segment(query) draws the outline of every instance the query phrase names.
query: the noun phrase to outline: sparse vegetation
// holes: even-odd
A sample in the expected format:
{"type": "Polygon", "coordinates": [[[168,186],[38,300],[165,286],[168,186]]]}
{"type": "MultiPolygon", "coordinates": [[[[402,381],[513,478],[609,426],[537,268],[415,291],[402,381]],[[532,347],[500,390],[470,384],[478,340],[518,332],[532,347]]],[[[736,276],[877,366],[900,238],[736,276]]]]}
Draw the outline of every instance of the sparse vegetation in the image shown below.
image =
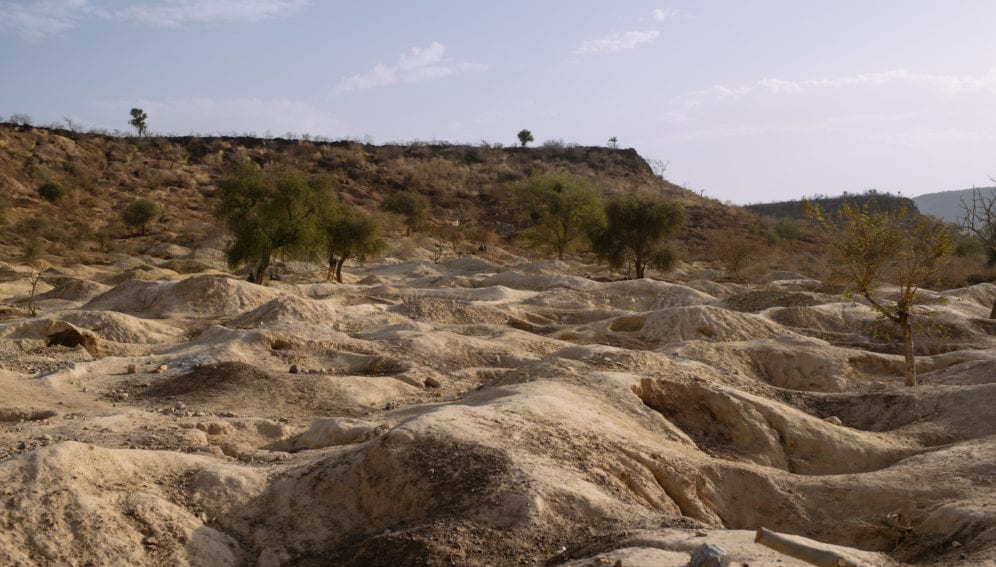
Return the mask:
{"type": "Polygon", "coordinates": [[[676,203],[655,198],[622,196],[613,198],[605,207],[606,223],[604,227],[594,228],[591,238],[596,254],[615,269],[626,267],[628,273],[632,268],[636,278],[644,278],[647,266],[664,271],[670,270],[677,260],[677,253],[667,239],[673,236],[683,226],[685,216],[683,208],[676,203]]]}
{"type": "Polygon", "coordinates": [[[37,191],[40,196],[47,201],[53,203],[57,202],[63,198],[66,194],[66,192],[62,185],[54,181],[47,181],[38,187],[37,191]]]}
{"type": "Polygon", "coordinates": [[[146,198],[138,198],[133,201],[122,210],[122,219],[127,225],[139,229],[140,235],[145,236],[149,224],[159,218],[162,214],[162,210],[158,203],[146,198]]]}
{"type": "Polygon", "coordinates": [[[327,279],[331,280],[333,273],[337,282],[342,282],[342,268],[347,259],[356,258],[361,262],[381,254],[387,247],[385,242],[381,237],[380,225],[376,218],[352,207],[345,207],[323,225],[328,253],[328,268],[327,279]]]}
{"type": "Polygon", "coordinates": [[[421,229],[428,217],[429,203],[427,197],[412,191],[401,191],[386,197],[380,205],[383,210],[404,216],[407,236],[413,232],[421,229]]]}
{"type": "Polygon", "coordinates": [[[330,181],[321,177],[306,178],[299,170],[291,169],[264,171],[253,163],[243,162],[231,176],[220,182],[216,200],[215,215],[225,223],[233,238],[226,252],[227,261],[232,268],[247,264],[252,264],[252,281],[263,285],[267,282],[269,266],[275,253],[287,258],[310,259],[317,257],[324,245],[324,237],[321,230],[322,223],[332,216],[334,203],[330,181]]]}
{"type": "Polygon", "coordinates": [[[604,212],[602,202],[602,190],[583,178],[561,175],[547,175],[533,177],[512,186],[512,192],[523,212],[524,221],[531,223],[522,236],[531,244],[550,248],[562,261],[565,254],[577,241],[598,229],[604,224],[604,212]]]}
{"type": "Polygon", "coordinates": [[[916,386],[917,380],[911,320],[921,288],[936,278],[948,259],[951,247],[950,231],[940,222],[902,209],[897,211],[877,210],[870,202],[860,206],[844,202],[835,213],[827,213],[818,205],[808,205],[807,214],[829,237],[827,256],[830,277],[847,286],[849,291],[863,297],[877,313],[901,328],[905,361],[905,381],[908,386],[916,386]],[[898,285],[898,293],[884,293],[878,286],[886,282],[898,285]]]}
{"type": "Polygon", "coordinates": [[[147,122],[148,116],[141,108],[132,108],[130,112],[131,118],[129,124],[136,129],[137,133],[141,137],[145,135],[147,127],[147,122]]]}
{"type": "Polygon", "coordinates": [[[534,137],[530,130],[524,129],[518,132],[517,137],[520,143],[521,147],[526,147],[529,143],[534,141],[534,137]]]}
{"type": "MultiPolygon", "coordinates": [[[[989,263],[993,265],[993,260],[996,259],[996,192],[985,193],[977,189],[973,191],[971,201],[962,201],[963,216],[961,224],[964,230],[975,236],[985,247],[989,253],[989,263]]],[[[990,319],[996,319],[996,301],[995,299],[990,315],[990,319]]]]}

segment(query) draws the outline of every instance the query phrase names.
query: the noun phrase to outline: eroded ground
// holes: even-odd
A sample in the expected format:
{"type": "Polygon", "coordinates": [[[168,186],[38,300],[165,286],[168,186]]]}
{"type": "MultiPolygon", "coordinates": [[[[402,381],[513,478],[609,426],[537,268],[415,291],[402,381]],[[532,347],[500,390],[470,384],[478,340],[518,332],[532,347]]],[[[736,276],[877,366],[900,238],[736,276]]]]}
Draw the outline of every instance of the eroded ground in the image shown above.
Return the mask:
{"type": "Polygon", "coordinates": [[[758,525],[836,545],[862,564],[980,565],[996,560],[996,383],[996,326],[986,319],[996,291],[991,284],[927,295],[938,307],[918,341],[921,386],[905,388],[894,338],[866,307],[818,292],[819,282],[797,278],[752,288],[698,279],[689,267],[671,283],[646,280],[601,283],[582,276],[593,267],[497,256],[431,262],[386,260],[353,270],[346,285],[324,283],[319,272],[292,265],[286,278],[265,289],[225,274],[217,253],[173,249],[115,265],[50,269],[34,301],[38,316],[29,316],[30,269],[4,266],[0,351],[0,564],[8,565],[516,565],[685,565],[694,546],[718,543],[741,565],[803,565],[751,542],[758,525]],[[167,268],[186,256],[204,271],[182,275],[167,268]]]}

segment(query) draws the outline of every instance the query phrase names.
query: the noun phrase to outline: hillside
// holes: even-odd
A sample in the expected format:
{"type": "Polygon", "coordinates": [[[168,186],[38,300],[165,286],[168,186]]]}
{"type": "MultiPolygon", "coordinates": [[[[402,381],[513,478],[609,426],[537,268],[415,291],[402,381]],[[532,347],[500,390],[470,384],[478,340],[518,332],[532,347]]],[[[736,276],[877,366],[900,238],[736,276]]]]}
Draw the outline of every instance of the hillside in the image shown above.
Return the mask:
{"type": "MultiPolygon", "coordinates": [[[[717,233],[763,243],[766,225],[749,212],[702,197],[655,176],[645,161],[633,150],[598,147],[548,146],[533,148],[501,148],[481,146],[391,145],[376,146],[344,141],[340,142],[224,137],[182,137],[152,138],[120,137],[0,124],[0,186],[7,201],[7,221],[0,254],[8,258],[43,255],[75,261],[91,261],[113,252],[140,254],[164,243],[196,247],[224,236],[211,214],[211,198],[216,183],[242,161],[290,165],[309,173],[333,177],[341,200],[374,210],[385,196],[400,190],[414,190],[429,197],[435,227],[459,226],[458,236],[471,250],[502,237],[509,245],[507,231],[497,231],[498,223],[521,230],[520,215],[509,197],[509,186],[534,174],[563,173],[588,178],[610,194],[649,191],[684,204],[690,222],[677,238],[679,251],[689,262],[709,257],[717,233]],[[166,212],[145,238],[136,236],[120,222],[120,209],[137,197],[147,197],[161,204],[166,212]],[[55,206],[38,197],[37,186],[52,180],[65,186],[68,196],[55,206]]],[[[429,236],[442,235],[430,227],[429,236]]]]}
{"type": "Polygon", "coordinates": [[[875,190],[871,190],[860,194],[848,194],[832,197],[819,195],[814,197],[795,200],[747,205],[745,208],[759,215],[772,218],[785,218],[799,220],[805,220],[804,206],[807,202],[819,205],[823,209],[827,211],[835,211],[845,202],[861,207],[867,204],[872,205],[881,210],[895,211],[903,208],[913,211],[918,210],[915,200],[905,197],[893,195],[889,193],[881,193],[875,190]]]}
{"type": "Polygon", "coordinates": [[[974,191],[979,191],[987,197],[996,192],[996,187],[984,187],[978,188],[930,193],[912,198],[918,209],[925,214],[931,215],[950,223],[960,223],[964,214],[962,206],[962,202],[970,202],[974,191]]]}

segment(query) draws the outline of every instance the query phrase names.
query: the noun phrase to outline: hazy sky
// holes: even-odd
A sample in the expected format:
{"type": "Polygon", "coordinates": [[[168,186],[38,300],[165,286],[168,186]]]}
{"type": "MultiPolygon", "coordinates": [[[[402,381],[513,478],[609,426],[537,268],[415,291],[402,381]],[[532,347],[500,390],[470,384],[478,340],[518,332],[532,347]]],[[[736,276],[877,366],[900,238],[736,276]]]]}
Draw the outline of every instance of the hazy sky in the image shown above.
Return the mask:
{"type": "Polygon", "coordinates": [[[137,105],[148,113],[151,132],[183,134],[249,132],[279,136],[289,132],[387,142],[414,140],[515,144],[518,130],[530,128],[536,139],[605,146],[611,136],[649,158],[668,162],[667,179],[708,195],[740,204],[875,188],[909,195],[990,184],[996,173],[996,0],[738,0],[648,2],[638,1],[482,1],[154,0],[0,0],[0,117],[28,113],[38,125],[69,118],[83,125],[128,131],[129,109],[137,105]]]}

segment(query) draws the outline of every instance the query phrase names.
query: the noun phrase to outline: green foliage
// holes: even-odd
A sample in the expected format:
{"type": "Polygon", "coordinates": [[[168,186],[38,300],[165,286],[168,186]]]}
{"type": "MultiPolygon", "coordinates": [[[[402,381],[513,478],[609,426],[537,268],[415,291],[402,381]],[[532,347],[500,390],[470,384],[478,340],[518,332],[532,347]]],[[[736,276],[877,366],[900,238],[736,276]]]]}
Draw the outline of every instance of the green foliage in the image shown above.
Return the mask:
{"type": "Polygon", "coordinates": [[[382,254],[386,249],[386,243],[381,237],[381,228],[377,219],[355,208],[344,208],[339,214],[327,220],[323,225],[329,260],[329,266],[327,279],[331,279],[333,271],[337,282],[342,282],[342,266],[349,258],[355,258],[362,262],[369,258],[382,254]]]}
{"type": "Polygon", "coordinates": [[[411,191],[402,191],[393,194],[385,198],[381,204],[381,208],[386,211],[405,216],[406,234],[410,234],[413,231],[417,231],[421,229],[428,217],[429,205],[428,199],[424,196],[418,193],[411,191]]]}
{"type": "Polygon", "coordinates": [[[803,233],[803,228],[801,223],[797,219],[786,217],[779,218],[775,223],[774,229],[779,238],[787,240],[795,240],[800,238],[803,233]]]}
{"type": "Polygon", "coordinates": [[[519,141],[522,147],[526,147],[528,143],[533,142],[534,138],[530,130],[524,129],[519,131],[517,135],[519,141]]]}
{"type": "Polygon", "coordinates": [[[916,374],[910,317],[917,302],[917,293],[925,285],[936,279],[947,262],[952,246],[951,231],[940,221],[902,209],[894,211],[876,209],[870,202],[859,206],[845,202],[834,213],[827,213],[818,205],[806,204],[806,213],[828,238],[828,266],[830,277],[847,286],[847,290],[864,298],[879,315],[899,326],[903,334],[907,385],[916,386],[916,374]],[[898,295],[887,299],[877,288],[879,283],[893,283],[899,287],[898,295]]]}
{"type": "Polygon", "coordinates": [[[323,178],[306,178],[300,171],[289,169],[264,171],[251,162],[245,162],[228,178],[221,181],[216,195],[215,216],[225,223],[233,238],[226,254],[228,264],[233,268],[246,264],[254,264],[253,282],[265,284],[270,263],[275,254],[294,259],[312,259],[318,256],[324,245],[322,223],[333,216],[336,205],[330,182],[323,178]]]}
{"type": "Polygon", "coordinates": [[[128,123],[136,129],[139,136],[144,136],[147,128],[147,115],[141,108],[131,108],[130,114],[132,118],[128,123]]]}
{"type": "Polygon", "coordinates": [[[583,178],[560,175],[536,176],[513,185],[512,192],[531,225],[522,235],[535,245],[548,247],[557,254],[558,259],[563,260],[565,253],[580,239],[605,223],[601,189],[583,178]]]}
{"type": "Polygon", "coordinates": [[[146,198],[138,198],[125,207],[122,213],[122,220],[128,225],[139,229],[141,235],[145,235],[148,224],[161,216],[162,212],[161,208],[156,202],[146,198]]]}
{"type": "Polygon", "coordinates": [[[657,198],[625,196],[613,198],[605,207],[606,225],[602,228],[594,230],[591,238],[596,254],[614,268],[632,267],[637,278],[643,278],[647,266],[664,271],[670,270],[677,260],[677,254],[666,240],[675,234],[683,226],[685,217],[683,208],[679,204],[657,198]]]}
{"type": "Polygon", "coordinates": [[[37,191],[40,196],[47,201],[53,203],[57,202],[65,196],[66,192],[62,185],[54,181],[47,181],[38,187],[37,191]]]}

